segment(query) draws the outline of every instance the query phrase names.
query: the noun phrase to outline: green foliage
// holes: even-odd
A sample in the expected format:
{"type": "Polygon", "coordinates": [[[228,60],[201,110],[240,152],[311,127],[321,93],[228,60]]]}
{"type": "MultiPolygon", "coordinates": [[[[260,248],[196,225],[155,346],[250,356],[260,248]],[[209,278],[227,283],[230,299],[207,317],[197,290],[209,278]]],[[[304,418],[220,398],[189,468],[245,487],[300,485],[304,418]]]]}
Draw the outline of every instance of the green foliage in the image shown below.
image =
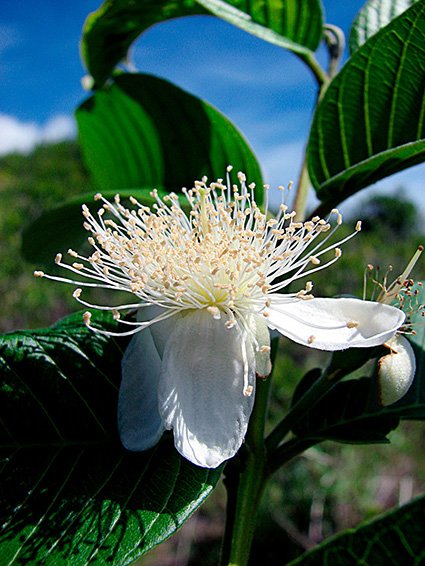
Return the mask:
{"type": "Polygon", "coordinates": [[[425,140],[423,134],[424,121],[422,103],[425,68],[423,64],[422,47],[425,35],[425,2],[420,0],[369,39],[363,46],[358,49],[330,84],[317,108],[309,140],[308,153],[309,174],[319,199],[334,204],[342,201],[361,189],[385,177],[419,163],[425,160],[425,140]]]}
{"type": "MultiPolygon", "coordinates": [[[[125,451],[120,444],[116,428],[116,410],[118,389],[120,381],[120,359],[129,339],[113,339],[86,329],[79,312],[45,330],[16,332],[3,336],[0,343],[0,411],[1,415],[0,446],[3,464],[1,470],[1,564],[105,564],[127,564],[172,534],[204,500],[220,477],[221,469],[209,470],[194,466],[178,455],[170,439],[165,439],[152,450],[142,454],[125,451]]],[[[110,316],[94,313],[94,325],[104,330],[116,331],[117,323],[110,316]]]]}
{"type": "Polygon", "coordinates": [[[177,17],[193,15],[215,15],[244,30],[265,40],[304,55],[308,55],[318,47],[322,33],[322,18],[320,0],[278,0],[272,3],[260,1],[247,3],[239,0],[232,0],[228,2],[221,0],[186,0],[182,2],[159,0],[144,0],[140,2],[129,2],[125,0],[106,0],[102,6],[87,18],[83,32],[81,47],[83,60],[97,87],[101,87],[113,73],[115,66],[127,57],[128,49],[137,37],[152,25],[177,17]]]}
{"type": "MultiPolygon", "coordinates": [[[[34,266],[25,261],[21,254],[21,243],[22,233],[42,212],[74,196],[94,189],[86,171],[82,164],[79,151],[75,142],[65,142],[59,144],[39,147],[34,152],[27,156],[11,154],[0,159],[0,292],[2,299],[0,322],[0,331],[4,332],[17,328],[31,328],[52,323],[74,307],[75,303],[68,288],[40,286],[40,280],[36,280],[33,275],[34,266]]],[[[61,233],[61,223],[50,226],[49,233],[51,238],[58,238],[61,233]]],[[[58,251],[64,251],[56,247],[50,257],[51,263],[58,251]]],[[[77,213],[78,221],[81,225],[81,214],[77,213]]]]}
{"type": "Polygon", "coordinates": [[[353,53],[366,41],[383,27],[400,14],[417,0],[368,0],[357,15],[353,23],[350,34],[349,41],[350,52],[353,53]]]}
{"type": "Polygon", "coordinates": [[[423,561],[425,554],[423,543],[423,533],[425,526],[425,502],[423,497],[409,504],[380,518],[374,520],[356,530],[352,530],[342,533],[303,556],[289,563],[288,566],[314,566],[318,564],[325,564],[329,566],[356,566],[360,564],[398,566],[402,564],[419,564],[423,561]]]}
{"type": "Polygon", "coordinates": [[[137,74],[125,74],[115,78],[114,84],[96,93],[79,107],[76,113],[81,150],[87,165],[99,189],[154,188],[180,192],[182,187],[191,188],[195,180],[200,179],[205,175],[212,180],[223,177],[229,164],[235,166],[234,181],[238,171],[244,171],[251,182],[256,182],[258,186],[256,197],[262,203],[262,179],[258,164],[250,148],[237,130],[222,114],[206,103],[164,80],[149,75],[137,74]]]}

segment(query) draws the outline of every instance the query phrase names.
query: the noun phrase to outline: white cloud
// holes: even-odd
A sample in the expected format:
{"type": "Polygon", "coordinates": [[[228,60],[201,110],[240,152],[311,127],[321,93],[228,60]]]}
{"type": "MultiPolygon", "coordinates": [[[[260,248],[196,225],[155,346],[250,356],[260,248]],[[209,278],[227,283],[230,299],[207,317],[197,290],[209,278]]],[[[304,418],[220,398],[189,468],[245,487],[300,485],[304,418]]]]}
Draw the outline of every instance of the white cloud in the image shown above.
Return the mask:
{"type": "Polygon", "coordinates": [[[15,152],[26,154],[30,152],[38,145],[45,143],[52,143],[75,137],[76,131],[75,121],[70,117],[61,115],[55,116],[42,125],[37,124],[34,122],[24,122],[6,114],[0,114],[0,155],[4,155],[15,152]]]}

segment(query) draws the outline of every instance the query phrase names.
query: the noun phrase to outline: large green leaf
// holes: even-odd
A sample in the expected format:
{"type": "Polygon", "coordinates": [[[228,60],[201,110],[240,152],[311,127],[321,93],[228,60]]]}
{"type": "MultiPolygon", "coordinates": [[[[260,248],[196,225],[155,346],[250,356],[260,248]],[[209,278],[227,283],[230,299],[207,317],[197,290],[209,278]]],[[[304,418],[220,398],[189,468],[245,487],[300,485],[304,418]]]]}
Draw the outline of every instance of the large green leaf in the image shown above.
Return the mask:
{"type": "Polygon", "coordinates": [[[334,537],[295,560],[290,562],[287,566],[315,566],[319,565],[334,566],[384,566],[419,565],[425,562],[425,551],[423,535],[425,528],[425,498],[420,498],[363,525],[356,529],[350,529],[334,537]]]}
{"type": "MultiPolygon", "coordinates": [[[[170,438],[165,438],[153,449],[144,453],[130,453],[122,448],[116,433],[116,410],[120,373],[120,360],[128,340],[110,338],[91,332],[84,326],[80,312],[45,330],[17,332],[3,336],[0,341],[0,502],[0,565],[15,565],[44,564],[49,565],[128,564],[176,531],[212,490],[220,475],[220,469],[210,470],[197,467],[180,457],[174,448],[170,438]]],[[[93,320],[104,329],[115,330],[117,323],[108,317],[94,313],[93,320]]]]}
{"type": "Polygon", "coordinates": [[[350,33],[349,42],[350,52],[353,53],[368,39],[405,10],[409,8],[416,0],[369,0],[362,8],[357,15],[352,25],[350,33]]]}
{"type": "Polygon", "coordinates": [[[425,160],[424,117],[424,99],[425,67],[423,55],[423,47],[425,39],[425,0],[418,0],[414,5],[369,39],[351,58],[331,83],[316,111],[308,147],[308,161],[310,177],[319,198],[330,205],[340,202],[357,191],[389,175],[425,160]]]}
{"type": "Polygon", "coordinates": [[[192,187],[194,182],[206,175],[211,180],[225,177],[226,167],[230,164],[234,166],[233,178],[236,183],[236,171],[243,171],[250,182],[257,182],[256,198],[258,203],[262,203],[262,180],[259,166],[249,146],[234,126],[218,111],[206,103],[166,81],[149,75],[137,74],[126,74],[117,77],[110,87],[97,92],[80,106],[76,111],[82,155],[99,189],[122,189],[146,187],[178,191],[183,187],[192,187]]]}
{"type": "Polygon", "coordinates": [[[243,0],[232,0],[228,2],[221,0],[140,0],[136,3],[125,0],[106,0],[100,8],[88,16],[83,31],[81,51],[84,62],[95,83],[100,88],[111,75],[116,65],[127,57],[128,49],[135,39],[147,29],[156,23],[183,16],[208,14],[217,16],[265,40],[301,54],[310,54],[318,47],[322,34],[322,16],[320,0],[254,0],[250,2],[243,0]]]}

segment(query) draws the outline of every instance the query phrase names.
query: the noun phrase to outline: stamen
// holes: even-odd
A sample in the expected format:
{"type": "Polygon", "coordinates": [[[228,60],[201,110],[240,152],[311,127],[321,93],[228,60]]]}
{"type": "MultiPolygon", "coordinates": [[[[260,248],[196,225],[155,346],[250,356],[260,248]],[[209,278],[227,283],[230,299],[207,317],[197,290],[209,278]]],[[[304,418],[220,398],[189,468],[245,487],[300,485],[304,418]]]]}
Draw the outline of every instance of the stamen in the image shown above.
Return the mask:
{"type": "MultiPolygon", "coordinates": [[[[252,313],[268,317],[268,309],[278,297],[275,292],[304,276],[325,268],[337,261],[341,254],[339,247],[360,229],[360,222],[356,226],[356,232],[331,245],[326,244],[343,219],[336,209],[336,224],[317,217],[305,222],[295,221],[296,213],[288,211],[282,189],[282,202],[276,218],[267,218],[268,186],[265,186],[265,213],[261,212],[254,199],[254,184],[248,185],[244,174],[238,173],[239,185],[231,185],[229,166],[225,185],[221,178],[207,186],[205,178],[195,183],[192,189],[182,191],[190,207],[190,213],[183,212],[177,195],[172,193],[161,198],[157,190],[151,192],[156,204],[149,208],[130,197],[134,209],[128,210],[121,204],[118,195],[110,202],[99,194],[94,198],[102,202],[97,214],[92,214],[87,206],[83,205],[84,226],[90,233],[88,240],[93,248],[92,255],[85,257],[72,250],[68,250],[69,255],[79,261],[68,264],[63,262],[61,253],[56,256],[56,264],[78,275],[75,279],[46,275],[41,271],[34,272],[36,276],[78,285],[72,296],[85,307],[111,312],[117,320],[122,309],[155,305],[164,310],[164,316],[145,323],[120,319],[119,323],[133,328],[123,335],[131,335],[151,324],[180,312],[196,309],[206,309],[217,321],[226,314],[225,326],[229,329],[239,323],[257,344],[247,321],[252,313]],[[134,303],[116,306],[93,305],[83,300],[81,287],[97,287],[128,292],[135,296],[134,303]],[[336,256],[325,261],[320,258],[333,250],[336,256]]],[[[306,300],[312,299],[310,280],[302,291],[288,295],[306,300]]],[[[86,323],[92,329],[89,313],[83,316],[86,323]]],[[[249,391],[249,385],[245,382],[244,391],[249,391]]]]}
{"type": "Polygon", "coordinates": [[[206,198],[205,193],[206,193],[205,189],[201,188],[199,190],[200,198],[201,212],[202,232],[204,236],[204,237],[209,233],[209,229],[207,216],[206,205],[206,198]]]}

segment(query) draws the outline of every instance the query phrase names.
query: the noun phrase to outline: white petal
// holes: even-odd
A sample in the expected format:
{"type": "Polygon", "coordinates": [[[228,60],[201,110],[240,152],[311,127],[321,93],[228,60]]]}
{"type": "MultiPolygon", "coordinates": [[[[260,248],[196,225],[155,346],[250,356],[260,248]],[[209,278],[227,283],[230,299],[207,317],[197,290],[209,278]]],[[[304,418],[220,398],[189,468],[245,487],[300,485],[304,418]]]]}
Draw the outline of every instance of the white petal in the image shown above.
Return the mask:
{"type": "Polygon", "coordinates": [[[246,334],[237,324],[231,328],[225,327],[226,317],[216,320],[206,309],[192,311],[178,319],[165,347],[160,382],[159,395],[160,411],[166,428],[173,428],[175,445],[178,451],[186,458],[195,464],[211,468],[216,467],[236,453],[243,441],[254,402],[255,372],[255,363],[253,347],[246,334]],[[247,384],[253,390],[249,397],[243,394],[247,384]]]}
{"type": "Polygon", "coordinates": [[[416,367],[415,356],[412,347],[407,339],[401,335],[396,335],[384,344],[391,349],[391,353],[383,357],[379,360],[378,371],[378,377],[380,393],[380,403],[384,406],[394,403],[400,399],[406,394],[412,383],[415,375],[416,367]]]}
{"type": "Polygon", "coordinates": [[[404,321],[405,316],[402,311],[393,307],[379,303],[352,298],[316,298],[304,300],[300,299],[282,300],[279,296],[271,295],[272,300],[267,321],[269,327],[275,328],[284,335],[296,342],[315,348],[325,350],[340,350],[352,347],[370,347],[382,344],[391,338],[404,321]]]}
{"type": "Polygon", "coordinates": [[[161,359],[155,346],[149,327],[138,333],[133,337],[126,350],[122,362],[122,380],[119,393],[118,408],[118,428],[122,444],[129,450],[136,451],[147,450],[156,444],[165,430],[158,409],[158,387],[161,368],[161,359]]]}

